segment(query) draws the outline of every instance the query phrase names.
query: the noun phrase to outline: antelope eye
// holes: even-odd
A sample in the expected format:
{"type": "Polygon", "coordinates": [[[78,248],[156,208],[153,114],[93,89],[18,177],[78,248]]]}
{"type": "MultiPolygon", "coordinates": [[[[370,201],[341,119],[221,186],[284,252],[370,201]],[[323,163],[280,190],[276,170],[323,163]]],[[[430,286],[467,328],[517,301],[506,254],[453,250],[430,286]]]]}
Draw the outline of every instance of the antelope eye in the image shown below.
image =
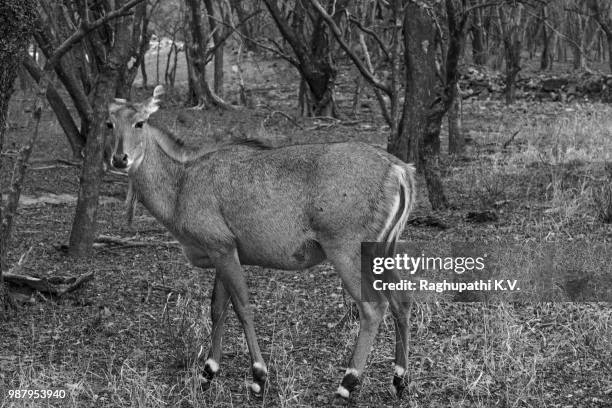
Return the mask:
{"type": "Polygon", "coordinates": [[[114,128],[114,124],[110,121],[107,121],[106,124],[107,128],[112,129],[114,128]]]}
{"type": "Polygon", "coordinates": [[[144,121],[139,121],[135,123],[134,127],[137,128],[142,128],[144,124],[144,121]]]}

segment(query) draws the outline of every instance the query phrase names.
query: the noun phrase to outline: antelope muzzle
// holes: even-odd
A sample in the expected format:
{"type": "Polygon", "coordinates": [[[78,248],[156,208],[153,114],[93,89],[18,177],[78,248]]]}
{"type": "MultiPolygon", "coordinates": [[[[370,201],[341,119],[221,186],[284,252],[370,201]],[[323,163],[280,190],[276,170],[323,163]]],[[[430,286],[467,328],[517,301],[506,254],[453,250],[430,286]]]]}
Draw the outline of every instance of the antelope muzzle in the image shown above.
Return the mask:
{"type": "Polygon", "coordinates": [[[114,168],[119,169],[123,169],[127,168],[128,162],[128,155],[124,153],[117,153],[113,154],[111,163],[114,168]]]}

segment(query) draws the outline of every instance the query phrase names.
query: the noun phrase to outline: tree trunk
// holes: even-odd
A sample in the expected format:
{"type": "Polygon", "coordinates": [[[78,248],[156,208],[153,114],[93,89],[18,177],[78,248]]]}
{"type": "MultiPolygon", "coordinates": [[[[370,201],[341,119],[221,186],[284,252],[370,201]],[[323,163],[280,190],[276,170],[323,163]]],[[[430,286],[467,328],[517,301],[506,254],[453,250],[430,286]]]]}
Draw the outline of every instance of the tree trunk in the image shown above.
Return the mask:
{"type": "Polygon", "coordinates": [[[214,57],[214,79],[213,81],[215,94],[223,98],[224,94],[223,84],[224,82],[224,46],[220,46],[215,50],[214,57]]]}
{"type": "MultiPolygon", "coordinates": [[[[214,52],[214,72],[213,87],[214,91],[218,96],[223,97],[223,76],[224,44],[220,43],[225,41],[224,34],[225,29],[222,25],[218,24],[214,17],[214,9],[212,0],[204,0],[204,3],[207,10],[210,30],[213,32],[213,36],[214,44],[216,48],[214,52]]],[[[221,11],[219,14],[222,15],[221,11]]]]}
{"type": "Polygon", "coordinates": [[[172,69],[170,71],[170,84],[173,89],[175,85],[176,74],[177,70],[178,56],[179,51],[178,46],[175,50],[172,69]]]}
{"type": "Polygon", "coordinates": [[[449,154],[459,154],[463,153],[465,145],[465,141],[462,124],[462,99],[460,93],[460,87],[458,82],[455,87],[455,91],[453,93],[451,105],[449,109],[448,116],[449,147],[449,154]]]}
{"type": "Polygon", "coordinates": [[[190,54],[187,60],[190,65],[188,69],[190,76],[189,82],[190,86],[189,94],[195,94],[199,105],[205,107],[212,105],[225,109],[231,109],[232,107],[215,94],[209,85],[206,79],[206,69],[207,49],[205,39],[204,28],[201,15],[200,4],[199,0],[185,0],[187,4],[186,17],[188,17],[190,32],[190,38],[186,41],[187,53],[190,54]]]}
{"type": "MultiPolygon", "coordinates": [[[[253,40],[253,35],[252,24],[250,21],[243,24],[236,28],[240,33],[244,41],[245,48],[249,51],[257,51],[257,44],[253,40]]],[[[248,15],[247,11],[244,9],[243,4],[244,2],[240,0],[230,0],[231,7],[236,13],[237,18],[239,22],[245,21],[247,19],[248,15]]]]}
{"type": "MultiPolygon", "coordinates": [[[[305,5],[311,4],[296,2],[294,7],[292,25],[288,24],[287,19],[278,7],[276,0],[263,0],[273,18],[284,40],[288,42],[296,56],[296,60],[289,60],[298,70],[302,78],[307,84],[307,92],[303,93],[308,96],[307,102],[311,105],[306,110],[316,116],[336,116],[334,97],[334,92],[337,70],[333,61],[328,29],[321,15],[310,9],[306,12],[305,5]],[[307,26],[304,22],[305,16],[310,16],[313,20],[313,26],[309,41],[304,33],[307,26]]],[[[336,2],[336,12],[340,14],[346,5],[347,1],[336,2]]]]}
{"type": "Polygon", "coordinates": [[[610,70],[612,73],[612,18],[610,14],[609,10],[601,10],[599,2],[596,0],[588,0],[586,4],[592,15],[592,16],[597,22],[605,34],[607,41],[608,46],[608,50],[609,64],[610,70]]]}
{"type": "Polygon", "coordinates": [[[486,54],[484,40],[484,30],[482,26],[481,10],[474,10],[473,21],[470,29],[472,36],[472,55],[474,64],[479,65],[486,65],[486,54]]]}
{"type": "Polygon", "coordinates": [[[579,71],[583,71],[586,66],[582,50],[580,49],[582,48],[575,44],[572,44],[571,49],[572,49],[573,59],[573,69],[579,71]]]}
{"type": "Polygon", "coordinates": [[[125,99],[130,100],[132,87],[140,66],[145,63],[145,54],[148,49],[150,36],[148,34],[148,28],[149,18],[147,14],[147,2],[144,1],[135,7],[131,36],[128,40],[127,48],[129,53],[129,62],[123,65],[119,71],[119,80],[117,88],[116,96],[125,99]]]}
{"type": "Polygon", "coordinates": [[[69,255],[77,257],[89,256],[93,249],[93,244],[96,234],[96,219],[100,186],[103,174],[103,151],[107,129],[105,124],[108,114],[107,107],[116,95],[121,70],[125,68],[129,58],[130,21],[128,17],[118,21],[116,30],[107,60],[102,66],[95,84],[93,100],[93,115],[89,133],[86,140],[84,160],[80,180],[79,193],[70,238],[69,255]]]}
{"type": "Polygon", "coordinates": [[[514,103],[516,90],[516,78],[521,69],[520,66],[520,53],[521,47],[520,42],[515,40],[508,42],[504,41],[505,45],[506,71],[505,86],[506,84],[505,93],[505,100],[507,105],[514,103]]]}
{"type": "MultiPolygon", "coordinates": [[[[86,135],[87,125],[91,118],[92,113],[88,95],[82,85],[80,85],[74,72],[61,59],[54,67],[55,72],[70,96],[81,120],[82,129],[80,134],[86,135]]],[[[44,54],[46,58],[50,58],[54,51],[53,46],[57,39],[48,31],[48,27],[37,27],[38,31],[34,34],[37,42],[44,54]]],[[[95,66],[95,58],[91,57],[89,62],[95,66]]]]}
{"type": "Polygon", "coordinates": [[[416,163],[418,169],[425,177],[429,194],[429,200],[433,209],[443,208],[448,205],[438,173],[434,167],[435,157],[433,145],[431,140],[425,140],[432,134],[429,130],[430,118],[430,107],[433,106],[436,95],[435,91],[436,77],[435,59],[436,51],[434,44],[436,33],[434,22],[426,10],[414,3],[406,4],[403,28],[404,43],[405,49],[404,55],[406,80],[404,104],[399,128],[397,134],[391,134],[388,146],[388,151],[404,161],[416,163]]]}
{"type": "Polygon", "coordinates": [[[551,68],[551,59],[550,55],[551,53],[551,49],[550,44],[552,35],[553,34],[549,35],[547,26],[548,20],[548,15],[547,8],[548,7],[544,6],[541,12],[542,26],[542,41],[543,47],[541,55],[540,64],[540,70],[544,71],[551,68]]]}
{"type": "Polygon", "coordinates": [[[161,42],[161,38],[158,37],[157,51],[156,54],[156,85],[159,85],[160,81],[160,70],[159,72],[160,64],[160,52],[161,42]]]}
{"type": "MultiPolygon", "coordinates": [[[[7,127],[7,116],[10,99],[14,91],[14,85],[22,59],[27,53],[27,47],[32,34],[37,4],[36,0],[4,0],[0,5],[0,154],[4,145],[4,138],[7,127]]],[[[8,304],[8,299],[2,276],[3,272],[6,268],[6,254],[8,247],[8,237],[0,237],[0,318],[4,317],[5,309],[8,304]]],[[[5,230],[5,220],[0,199],[0,232],[5,230]]],[[[2,172],[2,156],[0,155],[0,172],[2,172]]]]}
{"type": "Polygon", "coordinates": [[[195,74],[193,71],[193,64],[190,57],[190,53],[189,48],[186,48],[185,53],[185,59],[187,70],[188,87],[186,100],[185,103],[186,106],[194,106],[199,104],[199,96],[201,93],[196,90],[198,84],[195,79],[195,74]]]}
{"type": "Polygon", "coordinates": [[[516,77],[521,69],[520,64],[520,55],[522,47],[523,34],[523,30],[526,23],[522,22],[523,16],[523,7],[521,3],[515,3],[510,6],[500,6],[495,9],[501,33],[505,60],[505,94],[506,104],[512,104],[515,99],[516,77]]]}
{"type": "Polygon", "coordinates": [[[142,79],[142,86],[145,91],[148,87],[148,78],[146,68],[146,63],[143,62],[140,66],[142,79]]]}
{"type": "Polygon", "coordinates": [[[612,72],[612,30],[609,30],[605,32],[607,41],[608,49],[608,60],[611,74],[612,72]]]}
{"type": "Polygon", "coordinates": [[[203,85],[206,81],[206,44],[205,44],[201,17],[200,4],[199,0],[186,0],[187,6],[187,12],[189,16],[190,37],[187,42],[186,47],[189,54],[188,62],[190,65],[192,77],[189,83],[194,87],[190,90],[196,96],[197,104],[204,104],[206,101],[203,85]]]}
{"type": "Polygon", "coordinates": [[[169,52],[168,53],[166,61],[166,65],[164,75],[164,81],[166,85],[170,85],[170,66],[172,59],[173,54],[176,54],[178,48],[175,43],[174,34],[173,36],[169,52]]]}
{"type": "MultiPolygon", "coordinates": [[[[448,25],[449,37],[446,58],[446,75],[442,107],[443,112],[448,112],[449,136],[449,153],[462,153],[464,148],[464,140],[462,128],[462,111],[459,81],[459,63],[462,57],[467,33],[466,30],[468,22],[462,3],[455,0],[446,0],[446,10],[448,25]]],[[[432,130],[436,133],[436,139],[439,145],[439,136],[441,125],[441,120],[440,123],[430,123],[430,127],[435,126],[432,130]]]]}

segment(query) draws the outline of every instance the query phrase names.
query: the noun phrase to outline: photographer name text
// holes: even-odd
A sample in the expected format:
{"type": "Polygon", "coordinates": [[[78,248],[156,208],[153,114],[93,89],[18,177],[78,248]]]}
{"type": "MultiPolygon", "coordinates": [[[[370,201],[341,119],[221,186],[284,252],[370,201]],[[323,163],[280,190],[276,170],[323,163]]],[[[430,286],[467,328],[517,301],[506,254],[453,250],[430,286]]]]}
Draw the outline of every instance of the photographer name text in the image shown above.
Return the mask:
{"type": "Polygon", "coordinates": [[[382,280],[376,280],[372,283],[375,290],[380,291],[426,291],[435,292],[456,291],[460,292],[467,291],[520,291],[517,280],[504,279],[492,280],[480,280],[469,282],[454,282],[445,280],[441,281],[432,281],[424,279],[420,279],[415,281],[403,279],[397,282],[386,282],[382,280]]]}

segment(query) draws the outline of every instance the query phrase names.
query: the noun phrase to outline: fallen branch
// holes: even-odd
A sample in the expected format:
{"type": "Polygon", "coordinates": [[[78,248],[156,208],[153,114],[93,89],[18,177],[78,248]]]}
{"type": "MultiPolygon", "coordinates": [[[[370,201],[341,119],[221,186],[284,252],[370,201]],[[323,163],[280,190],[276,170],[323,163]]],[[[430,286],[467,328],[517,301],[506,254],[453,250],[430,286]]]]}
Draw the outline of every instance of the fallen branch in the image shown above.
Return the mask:
{"type": "Polygon", "coordinates": [[[57,159],[57,162],[60,163],[65,164],[69,166],[81,167],[82,166],[82,162],[78,161],[74,161],[63,159],[59,158],[61,159],[57,159]]]}
{"type": "Polygon", "coordinates": [[[262,121],[263,126],[266,126],[267,122],[271,120],[272,119],[274,115],[279,115],[285,118],[295,125],[297,127],[301,129],[304,129],[297,121],[296,119],[282,111],[274,110],[262,121]]]}
{"type": "Polygon", "coordinates": [[[179,245],[178,241],[142,241],[125,238],[111,236],[105,235],[99,235],[95,240],[94,247],[101,247],[111,245],[126,247],[140,247],[163,246],[177,246],[179,245]]]}
{"type": "Polygon", "coordinates": [[[57,164],[53,165],[43,166],[38,167],[34,167],[30,168],[30,171],[38,171],[51,170],[61,168],[69,168],[70,166],[62,164],[57,164]]]}
{"type": "Polygon", "coordinates": [[[77,277],[64,277],[56,276],[48,278],[41,278],[14,273],[12,269],[3,274],[4,281],[19,286],[25,286],[37,291],[50,294],[59,297],[78,288],[84,283],[92,279],[94,275],[94,272],[83,274],[77,277]]]}

